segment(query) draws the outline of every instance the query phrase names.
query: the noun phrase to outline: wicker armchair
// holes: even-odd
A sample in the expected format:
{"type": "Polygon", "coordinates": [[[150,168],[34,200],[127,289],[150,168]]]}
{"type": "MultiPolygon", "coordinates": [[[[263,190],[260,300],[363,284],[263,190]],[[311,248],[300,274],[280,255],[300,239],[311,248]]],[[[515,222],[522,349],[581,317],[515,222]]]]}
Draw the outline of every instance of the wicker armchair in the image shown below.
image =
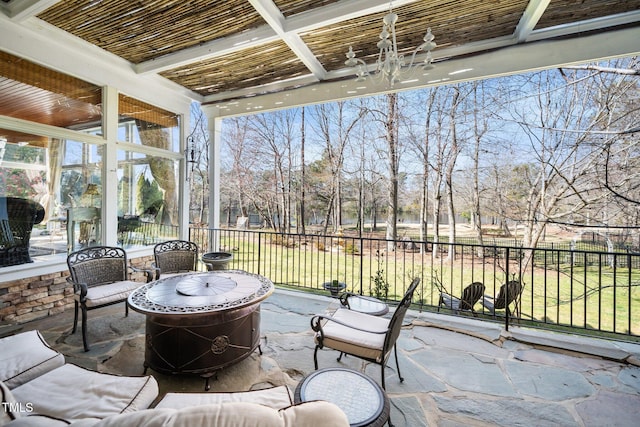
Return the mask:
{"type": "MultiPolygon", "coordinates": [[[[72,333],[77,330],[78,312],[80,308],[82,313],[82,331],[84,350],[89,351],[87,336],[87,311],[127,300],[129,294],[142,284],[129,280],[130,271],[133,267],[128,267],[126,253],[121,247],[93,246],[69,254],[67,260],[70,275],[66,280],[74,286],[75,309],[72,333]]],[[[152,274],[149,270],[145,272],[148,283],[152,280],[152,274]]],[[[125,316],[128,315],[128,305],[125,304],[125,316]]]]}
{"type": "Polygon", "coordinates": [[[0,197],[0,267],[4,266],[15,265],[32,262],[29,253],[29,245],[32,228],[43,220],[45,213],[45,209],[39,204],[33,201],[21,198],[7,197],[0,197]]]}
{"type": "Polygon", "coordinates": [[[385,389],[385,381],[384,370],[392,349],[394,350],[397,371],[400,381],[405,381],[401,375],[398,361],[396,344],[406,312],[410,305],[415,291],[420,281],[419,277],[415,278],[410,285],[401,301],[390,319],[341,308],[336,310],[332,316],[316,315],[311,320],[311,326],[315,334],[314,366],[318,369],[317,353],[319,349],[327,347],[340,351],[339,362],[344,353],[381,365],[381,386],[385,389]]]}
{"type": "Polygon", "coordinates": [[[196,244],[192,242],[181,240],[173,240],[164,242],[155,245],[154,250],[154,257],[155,261],[153,265],[155,272],[155,280],[159,279],[161,275],[165,276],[169,274],[176,274],[193,271],[197,271],[198,252],[198,248],[196,244]]]}

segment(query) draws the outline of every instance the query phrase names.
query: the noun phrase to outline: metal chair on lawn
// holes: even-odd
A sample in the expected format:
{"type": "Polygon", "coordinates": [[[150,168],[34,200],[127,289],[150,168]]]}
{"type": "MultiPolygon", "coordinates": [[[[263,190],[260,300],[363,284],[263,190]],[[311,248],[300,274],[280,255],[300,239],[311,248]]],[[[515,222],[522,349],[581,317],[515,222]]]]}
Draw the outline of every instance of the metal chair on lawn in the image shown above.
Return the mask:
{"type": "Polygon", "coordinates": [[[483,306],[494,316],[497,315],[495,311],[504,309],[508,317],[512,316],[510,305],[514,302],[514,311],[517,318],[520,314],[519,304],[520,306],[520,298],[524,288],[520,281],[512,280],[506,284],[502,285],[497,296],[493,298],[484,294],[482,302],[483,306]]]}
{"type": "Polygon", "coordinates": [[[474,309],[475,304],[482,298],[485,291],[485,285],[480,282],[473,282],[464,289],[460,298],[450,295],[441,285],[437,284],[440,290],[440,295],[438,307],[439,312],[441,307],[449,308],[457,313],[461,311],[469,311],[476,317],[476,313],[474,309]]]}

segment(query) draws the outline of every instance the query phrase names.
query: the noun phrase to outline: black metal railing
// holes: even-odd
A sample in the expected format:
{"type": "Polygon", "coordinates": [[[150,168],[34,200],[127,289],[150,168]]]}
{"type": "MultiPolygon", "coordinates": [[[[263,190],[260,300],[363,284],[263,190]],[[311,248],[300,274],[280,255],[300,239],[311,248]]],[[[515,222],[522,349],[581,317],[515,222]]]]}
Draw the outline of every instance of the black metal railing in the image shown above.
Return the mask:
{"type": "Polygon", "coordinates": [[[412,278],[417,276],[422,279],[414,297],[415,308],[429,310],[438,308],[441,290],[459,297],[465,287],[473,282],[483,282],[487,297],[495,297],[506,282],[518,281],[522,291],[509,306],[511,316],[506,316],[506,309],[492,312],[479,301],[473,308],[479,318],[504,322],[507,329],[512,322],[551,329],[568,329],[607,336],[634,338],[640,335],[640,255],[616,251],[601,252],[555,248],[530,249],[519,247],[409,240],[393,241],[382,239],[345,236],[287,234],[263,231],[191,228],[190,239],[198,244],[202,252],[227,251],[234,255],[229,267],[268,276],[274,283],[324,293],[323,284],[335,280],[346,283],[348,291],[374,296],[392,302],[400,300],[412,278]]]}

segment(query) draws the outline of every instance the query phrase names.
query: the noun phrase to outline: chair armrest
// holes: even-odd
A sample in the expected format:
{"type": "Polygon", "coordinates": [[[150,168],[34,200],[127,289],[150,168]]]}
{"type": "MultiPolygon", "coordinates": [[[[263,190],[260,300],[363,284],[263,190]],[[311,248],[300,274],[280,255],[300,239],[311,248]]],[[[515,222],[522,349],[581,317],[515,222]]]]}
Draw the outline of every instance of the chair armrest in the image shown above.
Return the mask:
{"type": "Polygon", "coordinates": [[[380,334],[386,334],[388,331],[388,329],[374,331],[374,330],[367,329],[356,326],[353,325],[334,318],[330,316],[319,315],[315,315],[311,320],[311,326],[314,331],[322,333],[322,320],[332,321],[346,327],[356,330],[369,333],[380,334]]]}
{"type": "Polygon", "coordinates": [[[148,283],[154,280],[154,276],[156,279],[159,278],[159,269],[155,268],[158,274],[154,275],[154,271],[150,269],[144,269],[132,266],[131,264],[129,267],[133,272],[139,272],[143,273],[146,277],[146,282],[148,283]]]}
{"type": "Polygon", "coordinates": [[[348,307],[349,307],[348,299],[352,297],[355,298],[366,300],[374,302],[380,302],[380,300],[376,298],[367,296],[365,296],[350,292],[345,292],[341,294],[339,298],[341,305],[348,307]]]}
{"type": "Polygon", "coordinates": [[[74,293],[80,292],[80,301],[84,301],[86,297],[88,289],[88,285],[85,283],[77,282],[73,281],[72,277],[68,276],[66,279],[68,283],[72,284],[74,288],[74,293]]]}

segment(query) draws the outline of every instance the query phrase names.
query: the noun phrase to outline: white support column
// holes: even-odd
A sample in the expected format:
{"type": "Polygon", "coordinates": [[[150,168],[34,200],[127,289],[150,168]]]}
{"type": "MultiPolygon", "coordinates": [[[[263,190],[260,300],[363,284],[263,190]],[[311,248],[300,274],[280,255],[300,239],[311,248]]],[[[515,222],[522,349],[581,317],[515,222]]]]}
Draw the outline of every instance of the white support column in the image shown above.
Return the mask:
{"type": "MultiPolygon", "coordinates": [[[[207,118],[210,144],[209,151],[209,196],[208,229],[218,229],[220,226],[220,165],[221,129],[222,119],[215,115],[218,109],[205,106],[201,107],[207,118]]],[[[219,233],[209,233],[209,250],[213,252],[220,250],[219,233]]]]}
{"type": "Polygon", "coordinates": [[[204,105],[202,108],[208,121],[208,125],[210,144],[209,185],[209,228],[220,228],[220,157],[221,135],[221,125],[222,119],[213,114],[218,110],[204,105]]]}
{"type": "Polygon", "coordinates": [[[118,89],[106,85],[103,89],[103,126],[104,136],[108,143],[104,147],[102,160],[103,164],[102,179],[102,202],[101,206],[102,234],[101,239],[103,245],[113,246],[117,246],[117,221],[118,199],[117,153],[118,111],[118,89]]]}

